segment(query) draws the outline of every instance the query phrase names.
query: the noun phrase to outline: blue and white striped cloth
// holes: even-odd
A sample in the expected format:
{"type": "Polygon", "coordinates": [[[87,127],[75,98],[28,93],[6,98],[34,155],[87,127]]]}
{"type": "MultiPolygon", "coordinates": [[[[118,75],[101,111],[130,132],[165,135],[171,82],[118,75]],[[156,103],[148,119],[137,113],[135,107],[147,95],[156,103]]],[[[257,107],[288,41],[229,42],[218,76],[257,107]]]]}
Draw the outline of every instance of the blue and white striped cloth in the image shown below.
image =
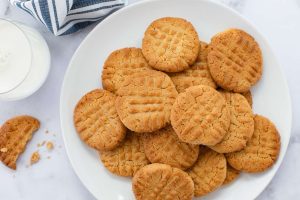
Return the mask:
{"type": "Polygon", "coordinates": [[[73,33],[91,24],[96,21],[100,21],[113,12],[128,4],[128,0],[24,0],[9,0],[11,4],[16,6],[25,11],[44,24],[53,34],[58,35],[64,35],[73,33]]]}

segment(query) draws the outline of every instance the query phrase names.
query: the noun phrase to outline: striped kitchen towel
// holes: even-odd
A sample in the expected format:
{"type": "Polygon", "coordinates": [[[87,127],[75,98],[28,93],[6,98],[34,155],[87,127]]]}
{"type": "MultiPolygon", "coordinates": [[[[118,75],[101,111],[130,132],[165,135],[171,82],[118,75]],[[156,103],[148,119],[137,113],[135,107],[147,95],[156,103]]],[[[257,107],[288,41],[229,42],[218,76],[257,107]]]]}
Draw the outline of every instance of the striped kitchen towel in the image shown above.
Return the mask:
{"type": "Polygon", "coordinates": [[[64,35],[73,33],[87,26],[96,21],[100,21],[110,14],[128,4],[128,0],[24,0],[9,0],[11,4],[16,6],[21,9],[25,11],[44,24],[53,34],[58,35],[64,35]]]}

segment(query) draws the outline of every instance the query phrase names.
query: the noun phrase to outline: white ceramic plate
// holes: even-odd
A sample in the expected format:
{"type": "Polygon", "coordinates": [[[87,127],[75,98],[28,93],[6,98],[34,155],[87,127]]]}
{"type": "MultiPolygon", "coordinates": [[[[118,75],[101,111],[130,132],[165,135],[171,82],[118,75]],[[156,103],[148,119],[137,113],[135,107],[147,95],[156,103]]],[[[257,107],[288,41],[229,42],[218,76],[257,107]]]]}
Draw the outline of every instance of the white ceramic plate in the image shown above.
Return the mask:
{"type": "Polygon", "coordinates": [[[205,0],[151,0],[134,4],[116,12],[102,22],[90,33],[77,50],[66,73],[62,89],[60,113],[63,136],[69,158],[76,173],[85,186],[97,199],[114,200],[130,200],[134,198],[131,188],[131,182],[129,178],[118,177],[108,172],[99,160],[98,155],[95,151],[87,147],[79,138],[73,126],[73,110],[78,100],[87,92],[95,88],[102,87],[100,79],[103,63],[108,55],[115,49],[132,46],[141,47],[141,41],[145,30],[149,23],[155,19],[166,16],[182,17],[192,22],[198,32],[200,39],[208,42],[213,35],[228,28],[233,27],[241,28],[251,34],[259,43],[263,53],[264,63],[264,69],[262,79],[252,90],[254,99],[254,111],[271,119],[276,125],[281,135],[282,146],[279,159],[271,169],[263,173],[257,174],[242,174],[240,178],[232,184],[222,188],[206,197],[208,199],[253,199],[259,195],[271,180],[281,163],[289,142],[291,125],[291,104],[287,84],[274,55],[264,37],[246,20],[234,11],[221,5],[205,0]]]}

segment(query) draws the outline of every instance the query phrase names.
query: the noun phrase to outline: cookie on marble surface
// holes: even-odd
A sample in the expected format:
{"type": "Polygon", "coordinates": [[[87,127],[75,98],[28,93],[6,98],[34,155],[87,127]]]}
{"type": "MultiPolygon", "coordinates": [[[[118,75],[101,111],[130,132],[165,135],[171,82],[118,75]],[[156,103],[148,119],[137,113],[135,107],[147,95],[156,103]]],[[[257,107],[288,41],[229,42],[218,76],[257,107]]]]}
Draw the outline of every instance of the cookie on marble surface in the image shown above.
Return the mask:
{"type": "Polygon", "coordinates": [[[244,96],[240,94],[224,91],[220,91],[226,101],[226,103],[230,113],[230,124],[228,132],[225,135],[221,142],[213,146],[210,146],[211,149],[220,153],[228,153],[238,151],[242,149],[246,146],[247,141],[252,137],[254,129],[254,123],[252,110],[248,102],[244,96]]]}
{"type": "Polygon", "coordinates": [[[179,93],[183,92],[188,88],[192,86],[201,85],[206,85],[215,88],[217,87],[213,79],[212,78],[207,65],[207,61],[208,45],[207,43],[201,41],[200,44],[200,49],[196,62],[189,68],[181,72],[173,73],[168,73],[171,78],[176,88],[179,93]]]}
{"type": "Polygon", "coordinates": [[[138,71],[142,71],[146,70],[151,69],[144,57],[140,48],[136,48],[132,47],[133,48],[125,48],[117,50],[111,53],[107,59],[104,64],[102,75],[102,80],[103,88],[107,90],[112,92],[116,92],[120,87],[126,76],[132,75],[134,73],[138,71]]]}
{"type": "Polygon", "coordinates": [[[145,32],[142,44],[142,51],[144,55],[150,66],[158,70],[169,72],[177,72],[182,71],[186,69],[195,62],[198,55],[199,49],[199,42],[198,35],[195,29],[191,23],[184,19],[171,17],[165,17],[156,20],[151,23],[145,32]]]}
{"type": "Polygon", "coordinates": [[[167,164],[174,167],[184,170],[192,166],[196,161],[198,157],[199,151],[199,146],[197,145],[190,144],[180,141],[178,137],[172,127],[168,126],[155,132],[151,134],[144,134],[143,139],[145,149],[145,153],[150,162],[155,163],[160,163],[167,164]]]}
{"type": "Polygon", "coordinates": [[[262,73],[262,54],[259,46],[255,39],[247,33],[241,30],[237,29],[229,29],[216,35],[211,39],[210,48],[207,59],[208,59],[208,66],[212,76],[214,80],[218,85],[227,90],[241,93],[249,91],[250,87],[254,85],[261,77],[262,73]]]}
{"type": "Polygon", "coordinates": [[[227,165],[225,156],[210,149],[205,147],[201,147],[200,149],[200,153],[199,157],[197,161],[192,168],[186,172],[190,175],[194,182],[195,191],[195,195],[196,197],[203,196],[211,192],[212,192],[218,188],[222,185],[226,177],[227,169],[227,165]]]}
{"type": "Polygon", "coordinates": [[[228,163],[234,168],[240,171],[243,171],[251,173],[256,172],[260,172],[264,171],[272,166],[276,161],[279,155],[280,151],[280,136],[274,124],[268,119],[260,115],[255,115],[254,120],[254,132],[252,137],[247,143],[246,147],[242,151],[226,154],[228,163]]]}
{"type": "Polygon", "coordinates": [[[152,164],[146,166],[142,168],[137,172],[133,178],[132,184],[132,188],[134,193],[137,200],[175,200],[173,199],[182,200],[192,200],[194,193],[194,184],[191,178],[187,173],[179,169],[170,166],[165,164],[160,164],[156,163],[152,164]]]}
{"type": "Polygon", "coordinates": [[[224,97],[217,91],[209,86],[200,85],[188,88],[184,93],[180,93],[177,98],[172,108],[171,115],[171,123],[180,140],[189,143],[193,144],[214,145],[220,142],[223,138],[227,132],[230,124],[230,114],[225,101],[224,97]]]}
{"type": "Polygon", "coordinates": [[[119,118],[116,111],[115,106],[116,96],[112,93],[108,91],[100,89],[96,89],[84,95],[77,104],[74,113],[74,124],[79,135],[82,140],[88,145],[93,148],[100,151],[107,150],[111,150],[117,147],[123,140],[126,134],[126,129],[119,118]]]}
{"type": "Polygon", "coordinates": [[[139,134],[128,132],[127,136],[121,145],[115,149],[110,151],[99,151],[100,158],[106,168],[111,172],[117,175],[122,176],[132,176],[141,168],[145,166],[150,163],[146,157],[144,150],[144,148],[141,137],[139,134]]]}
{"type": "Polygon", "coordinates": [[[32,137],[34,132],[38,130],[40,126],[39,120],[33,117],[24,115],[25,116],[18,116],[8,120],[1,126],[0,131],[0,160],[7,166],[12,169],[16,170],[16,164],[17,160],[21,154],[25,151],[26,146],[32,137]]]}
{"type": "Polygon", "coordinates": [[[237,170],[233,168],[228,164],[227,165],[227,170],[226,177],[223,183],[223,185],[225,185],[231,183],[235,180],[237,179],[240,174],[240,171],[237,170]]]}
{"type": "Polygon", "coordinates": [[[138,72],[130,76],[126,77],[121,88],[117,92],[116,108],[119,116],[124,125],[129,129],[135,132],[143,133],[146,132],[152,132],[164,127],[170,123],[170,115],[172,106],[178,94],[169,76],[162,72],[151,70],[138,72]]]}

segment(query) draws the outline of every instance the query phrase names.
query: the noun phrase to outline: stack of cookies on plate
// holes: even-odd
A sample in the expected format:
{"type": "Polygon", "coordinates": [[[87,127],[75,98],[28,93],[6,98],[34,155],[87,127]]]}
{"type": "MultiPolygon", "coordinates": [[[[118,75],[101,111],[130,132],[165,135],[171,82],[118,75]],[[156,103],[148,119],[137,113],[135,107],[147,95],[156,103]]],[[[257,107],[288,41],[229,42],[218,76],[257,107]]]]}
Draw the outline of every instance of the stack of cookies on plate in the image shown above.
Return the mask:
{"type": "Polygon", "coordinates": [[[253,114],[252,107],[251,86],[258,82],[262,74],[262,54],[258,44],[250,35],[240,29],[232,29],[226,30],[213,36],[209,44],[199,40],[197,32],[191,23],[183,19],[167,17],[156,20],[150,24],[145,33],[142,44],[142,48],[125,48],[117,50],[111,53],[105,62],[103,69],[102,78],[103,89],[96,89],[86,94],[78,103],[74,112],[74,124],[82,140],[91,147],[99,151],[100,157],[105,167],[114,174],[121,176],[133,176],[132,188],[137,200],[152,199],[172,200],[177,199],[191,199],[195,196],[203,196],[232,181],[242,172],[254,173],[263,171],[271,167],[277,159],[280,149],[280,137],[274,124],[265,117],[253,114]]]}

